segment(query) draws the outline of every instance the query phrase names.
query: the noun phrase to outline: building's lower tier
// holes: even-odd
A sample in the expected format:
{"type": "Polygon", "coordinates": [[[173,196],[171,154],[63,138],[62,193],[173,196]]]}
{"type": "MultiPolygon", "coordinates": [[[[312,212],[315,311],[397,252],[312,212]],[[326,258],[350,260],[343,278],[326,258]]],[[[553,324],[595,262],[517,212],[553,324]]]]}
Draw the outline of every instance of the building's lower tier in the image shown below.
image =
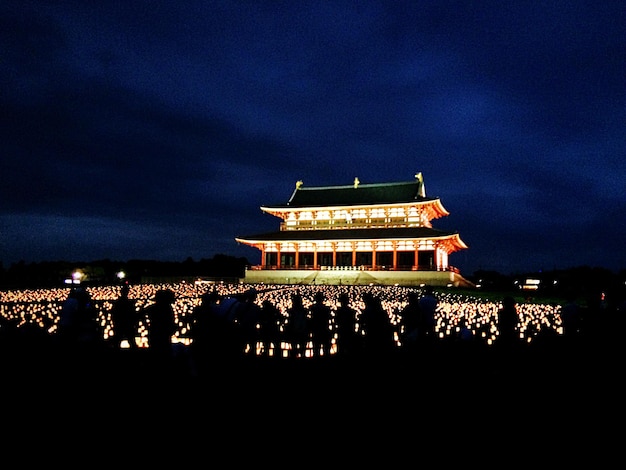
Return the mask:
{"type": "Polygon", "coordinates": [[[455,271],[401,271],[347,269],[302,270],[294,269],[247,269],[243,282],[257,284],[304,284],[333,285],[385,285],[418,286],[426,285],[437,286],[447,286],[473,288],[474,284],[455,271]]]}

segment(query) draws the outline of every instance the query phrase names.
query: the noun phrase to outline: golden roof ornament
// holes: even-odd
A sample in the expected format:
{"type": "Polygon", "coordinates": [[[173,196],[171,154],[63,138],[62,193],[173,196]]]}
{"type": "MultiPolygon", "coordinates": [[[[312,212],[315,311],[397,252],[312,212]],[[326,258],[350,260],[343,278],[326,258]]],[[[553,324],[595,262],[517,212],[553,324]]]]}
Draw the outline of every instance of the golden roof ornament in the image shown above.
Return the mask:
{"type": "Polygon", "coordinates": [[[359,179],[357,178],[359,177],[355,177],[354,180],[354,188],[356,189],[360,183],[359,179]]]}
{"type": "Polygon", "coordinates": [[[303,181],[302,180],[298,180],[296,183],[296,189],[298,189],[303,185],[303,181]]]}
{"type": "Polygon", "coordinates": [[[424,197],[426,197],[425,192],[425,186],[424,184],[422,172],[418,172],[415,176],[419,184],[418,187],[418,192],[419,196],[424,197]]]}

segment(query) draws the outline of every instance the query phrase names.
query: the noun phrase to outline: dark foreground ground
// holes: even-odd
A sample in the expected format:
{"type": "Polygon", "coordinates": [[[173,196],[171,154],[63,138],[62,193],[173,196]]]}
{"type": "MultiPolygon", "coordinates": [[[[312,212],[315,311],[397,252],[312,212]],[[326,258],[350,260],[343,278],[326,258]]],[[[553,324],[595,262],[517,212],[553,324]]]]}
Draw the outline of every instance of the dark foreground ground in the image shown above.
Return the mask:
{"type": "Polygon", "coordinates": [[[462,409],[472,401],[485,403],[516,400],[521,411],[527,405],[531,409],[565,409],[570,402],[594,407],[623,400],[624,349],[618,335],[609,341],[602,338],[584,338],[567,341],[561,337],[508,349],[502,347],[442,341],[420,346],[411,352],[400,349],[389,355],[357,354],[347,357],[331,356],[327,358],[303,359],[244,357],[233,359],[195,357],[189,347],[184,347],[172,362],[166,363],[151,357],[148,348],[133,351],[109,348],[64,350],[49,337],[21,339],[12,343],[4,342],[2,350],[3,378],[2,394],[22,393],[54,398],[58,404],[65,399],[94,399],[94,407],[99,396],[134,396],[142,400],[164,393],[167,403],[180,399],[187,403],[195,399],[215,399],[221,403],[234,405],[239,409],[273,407],[279,411],[290,402],[340,408],[349,403],[360,403],[359,409],[365,410],[387,405],[407,410],[420,408],[417,404],[436,403],[442,411],[457,408],[462,409]]]}
{"type": "Polygon", "coordinates": [[[621,342],[587,338],[576,342],[553,341],[508,351],[465,344],[437,344],[421,347],[411,354],[400,351],[386,357],[355,356],[297,360],[250,357],[192,365],[185,353],[167,368],[151,359],[148,350],[63,351],[51,341],[32,339],[2,346],[2,380],[3,430],[16,441],[4,439],[4,454],[20,449],[20,459],[72,461],[80,466],[103,466],[185,464],[192,456],[209,466],[278,465],[290,467],[416,466],[426,458],[447,464],[493,464],[497,468],[525,465],[584,463],[602,468],[623,448],[624,386],[623,348],[621,342]]]}

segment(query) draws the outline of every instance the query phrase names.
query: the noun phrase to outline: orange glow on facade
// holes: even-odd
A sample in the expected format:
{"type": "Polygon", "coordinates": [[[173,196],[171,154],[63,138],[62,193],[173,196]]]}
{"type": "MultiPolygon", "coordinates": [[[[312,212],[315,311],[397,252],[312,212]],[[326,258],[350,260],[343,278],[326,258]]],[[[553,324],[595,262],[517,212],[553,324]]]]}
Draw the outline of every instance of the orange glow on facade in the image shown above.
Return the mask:
{"type": "Polygon", "coordinates": [[[449,254],[468,248],[457,233],[438,230],[432,227],[431,220],[450,215],[439,199],[426,197],[421,173],[417,173],[415,181],[377,184],[358,184],[339,186],[307,187],[299,180],[289,201],[284,205],[261,206],[261,210],[280,219],[279,230],[275,232],[237,237],[235,241],[261,250],[261,263],[252,270],[338,270],[387,271],[459,271],[449,265],[449,254]]]}

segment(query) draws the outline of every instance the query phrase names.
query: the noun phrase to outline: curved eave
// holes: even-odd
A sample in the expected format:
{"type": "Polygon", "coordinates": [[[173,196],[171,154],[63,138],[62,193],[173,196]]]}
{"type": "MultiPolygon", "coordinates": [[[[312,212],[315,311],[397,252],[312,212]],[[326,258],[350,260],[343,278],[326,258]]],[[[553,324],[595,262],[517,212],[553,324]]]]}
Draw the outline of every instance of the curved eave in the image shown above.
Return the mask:
{"type": "Polygon", "coordinates": [[[245,244],[243,245],[255,246],[270,242],[272,240],[257,240],[253,239],[241,238],[236,237],[235,240],[238,243],[245,244]]]}
{"type": "Polygon", "coordinates": [[[449,213],[444,207],[439,198],[434,200],[430,202],[433,202],[427,208],[431,216],[429,219],[435,219],[449,215],[449,213]]]}
{"type": "Polygon", "coordinates": [[[455,252],[469,247],[461,240],[459,233],[428,233],[428,231],[420,235],[412,235],[408,233],[404,235],[399,234],[387,236],[372,233],[369,237],[364,235],[356,237],[351,237],[347,236],[349,231],[332,231],[333,234],[326,233],[325,236],[313,236],[320,234],[315,231],[300,231],[284,232],[279,232],[246,237],[238,237],[234,239],[239,243],[259,248],[268,243],[299,243],[324,242],[338,242],[371,240],[376,239],[388,241],[403,241],[416,239],[429,240],[436,242],[445,247],[445,251],[449,253],[455,252]],[[332,234],[339,235],[345,235],[342,237],[332,238],[332,234]],[[306,235],[304,238],[300,235],[306,235]]]}
{"type": "Polygon", "coordinates": [[[459,234],[455,234],[441,239],[444,244],[446,245],[448,254],[465,249],[468,249],[468,247],[461,239],[459,234]]]}
{"type": "Polygon", "coordinates": [[[432,219],[450,215],[442,204],[439,198],[429,198],[431,199],[391,203],[378,203],[354,205],[320,206],[297,207],[283,206],[261,206],[260,208],[262,211],[283,219],[287,217],[289,213],[295,212],[312,211],[326,211],[347,210],[386,207],[393,207],[422,206],[427,210],[431,220],[432,219]]]}

